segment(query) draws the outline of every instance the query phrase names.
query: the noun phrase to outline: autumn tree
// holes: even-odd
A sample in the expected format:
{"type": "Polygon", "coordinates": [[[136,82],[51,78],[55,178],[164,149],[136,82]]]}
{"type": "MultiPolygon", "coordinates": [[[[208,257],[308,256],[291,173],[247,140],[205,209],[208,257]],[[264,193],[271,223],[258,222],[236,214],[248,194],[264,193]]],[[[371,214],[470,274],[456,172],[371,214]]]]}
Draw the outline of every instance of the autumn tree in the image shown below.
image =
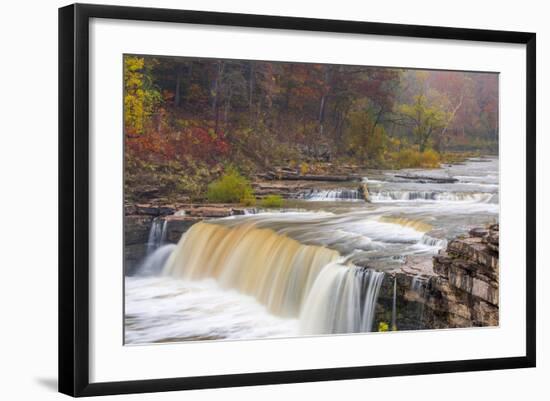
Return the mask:
{"type": "MultiPolygon", "coordinates": [[[[146,170],[168,175],[171,187],[198,194],[206,190],[203,182],[208,175],[216,176],[229,165],[238,165],[242,174],[249,174],[284,165],[298,166],[303,163],[345,160],[374,167],[388,166],[400,151],[423,152],[430,147],[436,151],[431,165],[436,165],[439,151],[457,149],[498,149],[498,78],[497,74],[448,71],[431,71],[347,65],[176,57],[125,55],[124,60],[124,126],[128,166],[136,166],[136,182],[141,181],[146,170]]],[[[405,164],[415,166],[414,160],[405,164]]]]}
{"type": "Polygon", "coordinates": [[[124,58],[124,122],[125,132],[127,136],[133,136],[143,134],[148,120],[154,112],[161,100],[160,92],[153,84],[150,73],[151,71],[151,64],[147,65],[145,59],[141,57],[128,56],[124,58]]]}
{"type": "Polygon", "coordinates": [[[428,103],[426,95],[422,94],[416,96],[413,104],[404,104],[399,107],[399,112],[402,118],[401,120],[404,125],[411,127],[415,140],[418,145],[421,152],[424,152],[433,136],[437,134],[439,130],[443,129],[447,125],[451,115],[443,110],[437,105],[428,103]]]}

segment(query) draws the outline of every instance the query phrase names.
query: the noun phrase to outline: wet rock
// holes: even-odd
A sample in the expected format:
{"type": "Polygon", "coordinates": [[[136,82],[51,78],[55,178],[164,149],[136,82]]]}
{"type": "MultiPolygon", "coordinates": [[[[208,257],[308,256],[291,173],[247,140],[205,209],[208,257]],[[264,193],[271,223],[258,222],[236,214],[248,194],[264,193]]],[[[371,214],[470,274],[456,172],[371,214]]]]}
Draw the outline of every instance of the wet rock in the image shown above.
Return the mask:
{"type": "Polygon", "coordinates": [[[484,237],[489,233],[489,230],[485,228],[478,227],[471,229],[469,232],[470,236],[483,238],[484,237]]]}
{"type": "Polygon", "coordinates": [[[198,222],[204,219],[200,217],[176,216],[169,216],[162,219],[166,221],[165,234],[165,241],[169,243],[178,243],[184,233],[193,225],[198,222]]]}
{"type": "Polygon", "coordinates": [[[155,217],[159,216],[163,216],[173,214],[176,210],[176,205],[166,205],[144,204],[136,204],[129,206],[125,207],[125,213],[128,214],[146,215],[155,217]]]}
{"type": "Polygon", "coordinates": [[[367,202],[370,202],[370,199],[368,187],[367,183],[363,183],[359,186],[358,190],[359,196],[367,202]]]}
{"type": "Polygon", "coordinates": [[[124,236],[125,244],[137,244],[147,242],[150,228],[153,219],[151,216],[134,215],[130,216],[125,216],[124,232],[124,236]]]}
{"type": "Polygon", "coordinates": [[[459,180],[453,177],[436,177],[420,175],[406,174],[397,174],[393,177],[408,180],[420,183],[436,183],[440,184],[451,183],[455,183],[459,181],[459,180]]]}
{"type": "Polygon", "coordinates": [[[186,215],[193,217],[202,217],[209,218],[207,217],[213,218],[212,217],[216,218],[225,217],[231,216],[233,214],[231,208],[221,207],[196,207],[198,208],[185,209],[186,215]]]}
{"type": "Polygon", "coordinates": [[[124,217],[124,254],[125,262],[124,266],[126,274],[130,274],[134,271],[138,264],[146,255],[147,245],[150,228],[153,220],[153,216],[141,215],[133,215],[124,217]]]}
{"type": "Polygon", "coordinates": [[[468,237],[470,238],[459,239],[451,241],[447,247],[447,251],[451,256],[460,257],[477,264],[488,267],[494,270],[498,270],[499,266],[499,262],[498,255],[491,251],[483,241],[483,239],[478,237],[468,237]]]}
{"type": "MultiPolygon", "coordinates": [[[[409,257],[400,269],[392,273],[397,280],[400,289],[397,296],[398,314],[398,329],[474,327],[479,326],[497,326],[499,322],[499,293],[498,224],[487,227],[471,229],[469,235],[454,239],[428,263],[425,258],[409,257]]],[[[390,293],[382,294],[383,302],[388,308],[390,293]]],[[[379,319],[388,318],[386,310],[386,316],[380,315],[379,319]]]]}

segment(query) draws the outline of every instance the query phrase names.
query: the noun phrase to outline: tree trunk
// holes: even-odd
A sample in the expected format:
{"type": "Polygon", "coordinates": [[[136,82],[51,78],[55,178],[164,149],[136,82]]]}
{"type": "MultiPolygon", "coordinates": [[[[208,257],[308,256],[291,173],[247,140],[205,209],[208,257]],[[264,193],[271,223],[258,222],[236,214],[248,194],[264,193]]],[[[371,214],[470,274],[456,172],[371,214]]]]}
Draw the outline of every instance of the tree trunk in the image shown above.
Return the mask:
{"type": "Polygon", "coordinates": [[[216,113],[218,107],[219,99],[219,93],[221,92],[221,88],[222,82],[221,83],[224,67],[224,63],[225,62],[222,61],[218,62],[218,68],[215,81],[214,82],[214,91],[213,89],[214,95],[213,99],[212,110],[213,114],[216,113]]]}
{"type": "Polygon", "coordinates": [[[228,116],[230,111],[232,94],[232,90],[230,88],[228,96],[227,97],[224,109],[224,128],[227,132],[227,126],[228,116]]]}
{"type": "Polygon", "coordinates": [[[321,137],[323,134],[323,128],[324,118],[326,99],[326,95],[323,95],[321,98],[319,109],[319,118],[318,116],[319,124],[319,130],[321,137]]]}
{"type": "Polygon", "coordinates": [[[255,82],[255,63],[252,61],[250,65],[249,89],[249,112],[252,116],[253,95],[254,88],[255,82]]]}
{"type": "Polygon", "coordinates": [[[175,106],[178,107],[180,106],[180,93],[181,79],[182,71],[180,66],[177,67],[176,77],[175,96],[175,106]]]}
{"type": "Polygon", "coordinates": [[[222,79],[224,67],[224,61],[219,61],[218,64],[218,69],[217,74],[214,85],[214,96],[213,100],[212,111],[215,117],[215,133],[218,134],[219,122],[219,102],[220,94],[222,87],[222,79]]]}

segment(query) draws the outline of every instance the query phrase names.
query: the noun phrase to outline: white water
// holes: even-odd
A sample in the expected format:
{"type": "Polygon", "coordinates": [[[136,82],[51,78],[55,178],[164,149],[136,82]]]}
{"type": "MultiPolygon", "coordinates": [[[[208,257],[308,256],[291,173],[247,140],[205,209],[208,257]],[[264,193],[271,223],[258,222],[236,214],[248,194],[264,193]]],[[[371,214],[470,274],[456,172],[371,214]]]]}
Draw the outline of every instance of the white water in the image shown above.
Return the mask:
{"type": "Polygon", "coordinates": [[[372,331],[372,326],[377,299],[384,273],[371,270],[366,270],[355,267],[344,266],[337,262],[333,262],[324,268],[317,279],[307,298],[303,309],[300,315],[300,334],[322,334],[367,332],[372,331]]]}
{"type": "Polygon", "coordinates": [[[152,221],[152,225],[149,234],[147,246],[147,255],[149,255],[165,242],[166,236],[167,220],[156,218],[152,221]]]}
{"type": "MultiPolygon", "coordinates": [[[[363,332],[375,329],[374,313],[385,269],[391,269],[401,264],[406,254],[430,257],[446,245],[446,239],[465,232],[469,227],[498,219],[498,160],[453,166],[442,170],[416,171],[415,174],[454,176],[460,181],[453,184],[423,184],[392,179],[394,172],[389,172],[379,179],[363,179],[368,185],[372,203],[350,202],[336,190],[316,193],[326,202],[296,201],[296,208],[309,211],[282,210],[278,212],[259,211],[255,214],[227,218],[194,225],[184,236],[177,247],[166,245],[166,225],[162,219],[156,219],[149,235],[147,259],[143,261],[137,277],[126,277],[126,326],[125,338],[127,343],[282,337],[311,334],[363,332]],[[379,270],[366,269],[357,266],[369,266],[379,270]]],[[[412,289],[422,294],[425,284],[420,278],[414,281],[412,289]]],[[[392,316],[399,317],[397,304],[392,316]]]]}
{"type": "Polygon", "coordinates": [[[494,195],[490,193],[451,192],[421,191],[384,191],[380,192],[370,192],[369,197],[370,201],[375,203],[380,202],[440,202],[444,201],[449,202],[457,202],[488,203],[492,201],[494,195]]]}
{"type": "Polygon", "coordinates": [[[269,337],[290,337],[298,334],[298,322],[294,319],[282,319],[271,314],[252,297],[244,295],[234,290],[225,290],[219,287],[215,280],[188,281],[176,279],[172,277],[126,277],[125,282],[126,303],[125,308],[126,319],[125,340],[126,344],[139,344],[161,342],[195,340],[238,339],[251,339],[269,337]]]}
{"type": "Polygon", "coordinates": [[[135,275],[142,276],[147,276],[160,275],[166,262],[173,251],[177,246],[174,244],[167,244],[159,247],[147,255],[145,259],[138,268],[135,275]]]}
{"type": "Polygon", "coordinates": [[[334,190],[329,190],[315,191],[305,195],[304,198],[309,201],[343,201],[360,202],[364,202],[364,200],[356,189],[336,189],[334,190]]]}
{"type": "Polygon", "coordinates": [[[397,330],[397,279],[398,278],[394,277],[393,283],[393,287],[392,308],[392,324],[391,328],[393,332],[397,330]]]}

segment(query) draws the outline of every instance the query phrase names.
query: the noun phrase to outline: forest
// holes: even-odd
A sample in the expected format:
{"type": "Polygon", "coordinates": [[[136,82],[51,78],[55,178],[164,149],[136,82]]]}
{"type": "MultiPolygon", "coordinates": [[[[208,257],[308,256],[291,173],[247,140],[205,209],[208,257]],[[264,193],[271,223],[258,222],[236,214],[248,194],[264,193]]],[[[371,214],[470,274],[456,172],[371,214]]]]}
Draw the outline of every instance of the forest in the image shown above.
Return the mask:
{"type": "Polygon", "coordinates": [[[303,174],[336,174],[342,166],[378,169],[435,168],[444,162],[453,162],[473,154],[498,154],[498,74],[363,66],[219,59],[124,55],[125,194],[128,201],[138,201],[155,197],[200,201],[209,197],[209,185],[223,177],[249,181],[257,175],[282,167],[296,170],[303,174]]]}

